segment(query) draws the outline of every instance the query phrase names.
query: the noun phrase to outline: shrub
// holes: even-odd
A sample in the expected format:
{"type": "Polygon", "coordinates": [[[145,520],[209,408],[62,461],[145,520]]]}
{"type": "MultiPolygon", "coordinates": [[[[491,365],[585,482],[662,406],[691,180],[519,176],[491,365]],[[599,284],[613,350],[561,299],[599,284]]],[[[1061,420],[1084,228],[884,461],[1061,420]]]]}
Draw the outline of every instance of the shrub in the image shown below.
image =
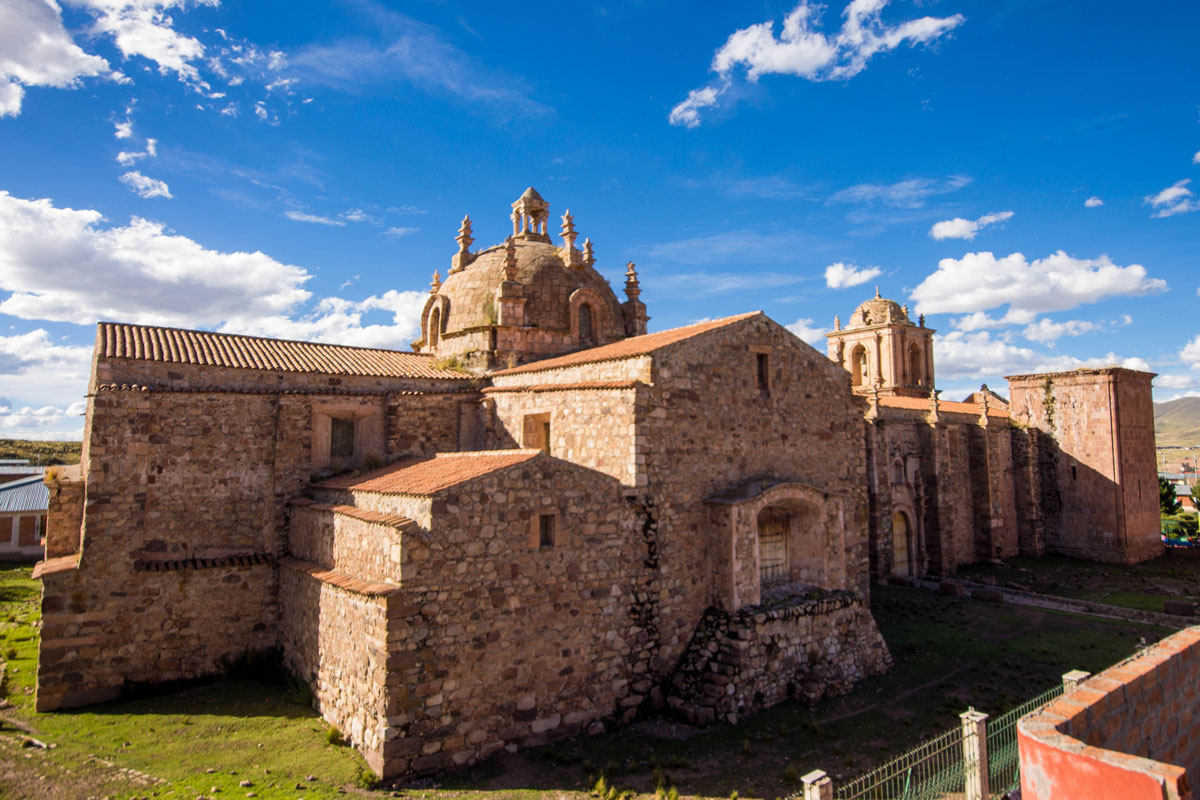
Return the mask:
{"type": "Polygon", "coordinates": [[[785,784],[792,785],[796,784],[799,780],[799,772],[793,764],[788,764],[783,771],[782,778],[785,784]]]}
{"type": "Polygon", "coordinates": [[[343,734],[336,726],[330,725],[326,732],[325,739],[331,745],[340,746],[345,744],[345,740],[343,734]]]}
{"type": "Polygon", "coordinates": [[[369,790],[377,788],[380,781],[371,769],[360,763],[357,767],[354,781],[355,785],[361,788],[369,790]]]}

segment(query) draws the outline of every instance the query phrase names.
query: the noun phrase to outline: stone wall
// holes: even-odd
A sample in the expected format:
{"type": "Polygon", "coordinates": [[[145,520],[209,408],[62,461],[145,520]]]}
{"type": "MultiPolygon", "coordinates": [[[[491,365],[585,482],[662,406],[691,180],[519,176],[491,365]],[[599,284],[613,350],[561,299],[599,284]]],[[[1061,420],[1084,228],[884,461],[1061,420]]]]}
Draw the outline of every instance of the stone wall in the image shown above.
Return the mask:
{"type": "Polygon", "coordinates": [[[318,703],[322,716],[362,752],[369,765],[377,774],[389,776],[399,774],[386,763],[384,750],[388,734],[388,719],[391,714],[388,693],[388,597],[351,591],[314,578],[302,572],[284,567],[280,569],[280,605],[282,612],[279,634],[286,666],[309,684],[318,703]]]}
{"type": "Polygon", "coordinates": [[[288,533],[288,550],[291,555],[304,560],[328,566],[366,581],[399,584],[401,579],[402,547],[402,530],[407,527],[415,529],[416,523],[398,515],[388,515],[349,506],[338,506],[297,499],[293,501],[288,533]]]}
{"type": "Polygon", "coordinates": [[[1199,698],[1197,684],[1200,677],[1200,627],[1192,627],[1150,646],[1131,658],[1083,682],[1078,688],[1018,723],[1022,797],[1028,800],[1054,800],[1077,797],[1095,800],[1185,800],[1194,796],[1191,788],[1200,780],[1200,724],[1191,712],[1199,698]]]}
{"type": "MultiPolygon", "coordinates": [[[[439,493],[433,498],[427,537],[401,532],[405,574],[387,632],[390,706],[386,774],[431,771],[476,761],[509,744],[528,745],[587,730],[592,723],[609,718],[629,718],[649,695],[655,680],[649,670],[650,637],[638,607],[643,585],[649,578],[633,509],[623,501],[615,479],[544,455],[439,493]],[[539,546],[539,515],[554,515],[554,546],[539,546]]],[[[413,497],[377,494],[369,504],[366,492],[355,492],[347,501],[408,515],[413,497]]]]}
{"type": "Polygon", "coordinates": [[[79,552],[83,516],[85,487],[81,467],[77,465],[60,467],[46,477],[48,492],[45,557],[51,559],[79,552]]]}
{"type": "Polygon", "coordinates": [[[1046,526],[1046,548],[1050,551],[1083,558],[1131,563],[1160,555],[1163,549],[1159,534],[1152,405],[1150,391],[1151,374],[1118,368],[1076,370],[1072,372],[1010,377],[1012,415],[1017,422],[1044,432],[1057,449],[1054,481],[1062,503],[1053,525],[1046,526]]]}

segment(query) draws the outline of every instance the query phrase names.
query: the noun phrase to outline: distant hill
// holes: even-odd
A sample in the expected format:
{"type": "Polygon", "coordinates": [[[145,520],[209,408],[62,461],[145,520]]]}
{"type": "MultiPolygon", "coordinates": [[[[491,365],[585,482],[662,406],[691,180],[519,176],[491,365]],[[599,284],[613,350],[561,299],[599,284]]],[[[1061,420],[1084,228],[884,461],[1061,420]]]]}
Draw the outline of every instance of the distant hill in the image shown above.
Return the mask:
{"type": "Polygon", "coordinates": [[[35,465],[75,464],[80,462],[82,442],[40,441],[0,439],[0,459],[19,458],[29,459],[35,465]]]}
{"type": "Polygon", "coordinates": [[[1160,447],[1167,446],[1183,446],[1200,444],[1200,397],[1184,397],[1170,402],[1154,404],[1156,444],[1160,447]]]}

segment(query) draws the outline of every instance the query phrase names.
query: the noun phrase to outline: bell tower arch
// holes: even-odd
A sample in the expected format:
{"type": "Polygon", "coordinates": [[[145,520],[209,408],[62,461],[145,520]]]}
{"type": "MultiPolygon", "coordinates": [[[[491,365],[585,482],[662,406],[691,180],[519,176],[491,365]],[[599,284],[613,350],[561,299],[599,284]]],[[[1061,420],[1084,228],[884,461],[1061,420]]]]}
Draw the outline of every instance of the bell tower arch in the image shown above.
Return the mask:
{"type": "Polygon", "coordinates": [[[842,365],[850,374],[854,392],[869,393],[877,388],[881,396],[895,395],[927,398],[934,385],[934,371],[932,341],[934,330],[926,327],[923,314],[916,324],[910,319],[907,306],[882,297],[877,287],[875,296],[860,305],[843,328],[840,317],[835,318],[835,329],[827,334],[829,358],[842,365]]]}

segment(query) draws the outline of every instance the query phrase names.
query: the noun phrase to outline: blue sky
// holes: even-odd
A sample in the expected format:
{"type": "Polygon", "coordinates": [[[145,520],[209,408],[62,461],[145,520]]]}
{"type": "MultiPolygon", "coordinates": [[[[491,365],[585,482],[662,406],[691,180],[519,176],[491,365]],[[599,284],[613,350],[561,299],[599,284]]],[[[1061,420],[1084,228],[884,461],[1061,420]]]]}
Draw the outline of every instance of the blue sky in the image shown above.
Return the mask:
{"type": "Polygon", "coordinates": [[[4,0],[0,16],[0,436],[45,438],[78,436],[95,321],[108,319],[407,349],[434,268],[446,273],[463,213],[472,215],[478,247],[499,243],[509,230],[508,206],[528,184],[540,189],[556,217],[570,207],[581,235],[593,239],[600,271],[619,287],[626,260],[637,263],[654,330],[759,308],[824,350],[822,333],[875,290],[924,312],[937,334],[937,382],[952,399],[1012,373],[1114,363],[1157,371],[1156,400],[1200,392],[1200,337],[1195,312],[1200,280],[1200,87],[1194,40],[1200,5],[1170,1],[1139,8],[1093,0],[877,0],[735,3],[496,4],[135,0],[4,0]]]}

